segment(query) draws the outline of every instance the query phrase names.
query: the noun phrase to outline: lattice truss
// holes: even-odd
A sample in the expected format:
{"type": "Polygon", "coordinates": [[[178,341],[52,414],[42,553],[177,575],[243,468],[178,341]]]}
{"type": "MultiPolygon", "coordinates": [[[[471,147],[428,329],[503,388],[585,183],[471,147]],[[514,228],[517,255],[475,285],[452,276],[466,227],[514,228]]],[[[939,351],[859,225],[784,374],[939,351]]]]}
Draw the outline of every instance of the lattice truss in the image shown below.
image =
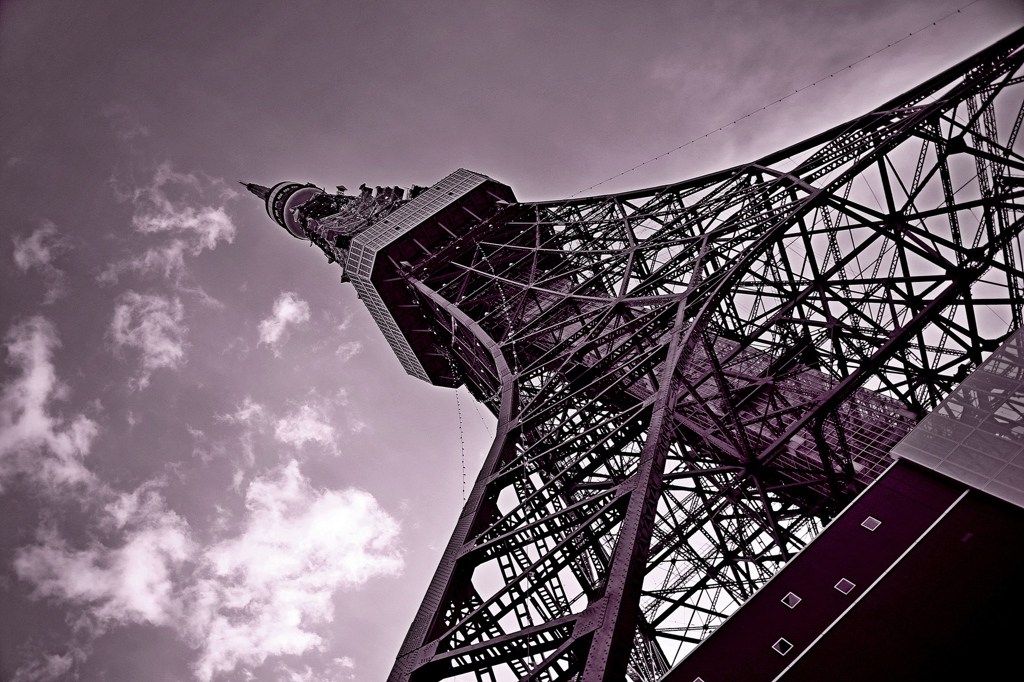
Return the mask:
{"type": "Polygon", "coordinates": [[[861,118],[758,161],[690,181],[654,189],[562,202],[514,204],[444,249],[407,266],[406,276],[460,380],[499,417],[497,436],[391,677],[433,680],[471,674],[479,680],[657,679],[749,596],[887,465],[889,449],[1022,320],[1021,230],[1024,225],[1021,32],[861,118]]]}

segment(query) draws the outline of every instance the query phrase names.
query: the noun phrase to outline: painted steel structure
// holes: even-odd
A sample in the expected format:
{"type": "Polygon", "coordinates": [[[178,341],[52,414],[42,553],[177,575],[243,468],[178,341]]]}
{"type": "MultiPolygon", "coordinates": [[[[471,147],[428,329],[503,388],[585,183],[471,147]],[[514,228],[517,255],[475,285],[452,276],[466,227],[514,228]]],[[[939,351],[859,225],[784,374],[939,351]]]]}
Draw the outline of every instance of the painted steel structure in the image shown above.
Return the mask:
{"type": "Polygon", "coordinates": [[[353,197],[296,183],[249,188],[266,200],[272,218],[340,262],[409,373],[443,386],[464,385],[498,417],[497,434],[392,671],[391,682],[438,680],[471,673],[479,680],[655,680],[754,592],[890,463],[888,451],[1021,323],[1024,280],[1020,235],[1024,225],[1024,162],[1018,137],[1024,117],[1024,29],[868,114],[754,162],[668,186],[565,201],[522,203],[499,181],[461,170],[422,194],[383,187],[353,197]]]}
{"type": "Polygon", "coordinates": [[[934,409],[890,453],[898,460],[837,516],[828,527],[663,678],[661,682],[692,682],[703,679],[757,682],[999,679],[1020,664],[1017,644],[1024,632],[1016,617],[1024,608],[1024,543],[1024,414],[1024,328],[1017,330],[934,409]]]}

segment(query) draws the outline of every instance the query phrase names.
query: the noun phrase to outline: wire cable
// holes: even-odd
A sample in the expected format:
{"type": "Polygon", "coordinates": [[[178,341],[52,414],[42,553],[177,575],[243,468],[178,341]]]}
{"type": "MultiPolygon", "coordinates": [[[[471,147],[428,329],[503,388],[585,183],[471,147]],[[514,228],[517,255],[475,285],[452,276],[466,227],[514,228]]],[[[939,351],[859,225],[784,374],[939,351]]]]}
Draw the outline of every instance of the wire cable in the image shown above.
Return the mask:
{"type": "Polygon", "coordinates": [[[703,134],[621,172],[611,176],[595,184],[576,192],[568,197],[571,199],[634,171],[717,133],[788,99],[847,70],[896,45],[950,18],[982,0],[973,0],[959,8],[893,42],[888,44],[834,72],[799,88],[788,94],[762,107],[755,109],[732,121],[703,134]]]}
{"type": "Polygon", "coordinates": [[[456,388],[455,393],[458,416],[461,457],[462,481],[462,501],[466,502],[466,473],[465,450],[465,440],[463,420],[458,388],[456,388]]]}

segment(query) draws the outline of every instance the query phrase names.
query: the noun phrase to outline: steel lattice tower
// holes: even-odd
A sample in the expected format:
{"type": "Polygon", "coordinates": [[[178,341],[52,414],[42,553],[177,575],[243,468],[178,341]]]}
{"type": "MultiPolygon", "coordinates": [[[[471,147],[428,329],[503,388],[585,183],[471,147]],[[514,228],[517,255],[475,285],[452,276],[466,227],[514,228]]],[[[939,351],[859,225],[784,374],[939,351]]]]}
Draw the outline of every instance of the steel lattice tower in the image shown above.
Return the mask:
{"type": "Polygon", "coordinates": [[[269,214],[295,236],[310,240],[342,266],[410,374],[442,386],[464,385],[498,417],[497,434],[390,676],[392,682],[436,680],[472,672],[478,680],[655,680],[749,596],[889,464],[889,449],[1022,321],[1024,198],[1022,30],[872,112],[757,161],[673,185],[567,201],[520,203],[502,183],[462,169],[429,189],[367,188],[352,196],[297,183],[248,187],[266,201],[269,214]]]}

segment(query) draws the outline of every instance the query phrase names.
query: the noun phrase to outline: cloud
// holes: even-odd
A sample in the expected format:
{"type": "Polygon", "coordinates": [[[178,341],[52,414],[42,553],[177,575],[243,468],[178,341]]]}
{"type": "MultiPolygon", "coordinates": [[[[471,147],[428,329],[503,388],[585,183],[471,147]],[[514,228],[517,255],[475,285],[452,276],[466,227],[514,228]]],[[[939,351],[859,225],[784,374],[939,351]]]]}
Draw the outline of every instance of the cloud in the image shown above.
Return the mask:
{"type": "MultiPolygon", "coordinates": [[[[338,414],[337,408],[346,404],[347,396],[341,389],[332,396],[324,397],[311,390],[303,400],[289,401],[288,409],[279,412],[271,410],[247,396],[231,413],[215,415],[214,421],[241,426],[239,445],[244,458],[244,465],[249,468],[255,464],[257,436],[271,435],[276,441],[300,450],[310,444],[314,444],[335,455],[339,455],[338,441],[339,429],[355,432],[361,430],[362,424],[349,413],[338,414]],[[344,420],[343,426],[338,425],[338,420],[344,420]]],[[[281,453],[278,447],[274,459],[279,462],[281,453]]],[[[235,476],[244,477],[244,472],[238,471],[235,476]]],[[[235,488],[242,478],[237,478],[235,488]]]]}
{"type": "MultiPolygon", "coordinates": [[[[52,355],[60,343],[53,325],[40,316],[13,326],[6,336],[7,363],[19,371],[0,391],[0,483],[17,473],[55,493],[73,484],[88,485],[81,509],[95,512],[74,521],[87,532],[72,536],[62,533],[58,508],[38,530],[35,541],[14,551],[13,573],[31,588],[31,597],[70,607],[65,615],[78,641],[64,654],[43,654],[14,673],[19,681],[72,678],[92,639],[113,628],[130,624],[168,627],[196,650],[195,675],[205,682],[237,668],[259,666],[271,657],[323,649],[323,628],[334,620],[333,594],[402,570],[402,559],[398,543],[399,525],[368,492],[356,489],[328,490],[315,488],[293,459],[282,467],[255,477],[244,489],[245,511],[238,526],[230,531],[228,514],[222,509],[213,541],[202,545],[187,520],[168,505],[161,481],[149,481],[131,492],[118,492],[98,479],[83,463],[99,427],[83,415],[69,420],[53,415],[52,402],[66,398],[70,391],[58,379],[52,355]]],[[[300,445],[311,440],[321,442],[331,434],[316,402],[310,401],[275,421],[260,404],[247,398],[226,421],[282,428],[282,436],[300,445]]],[[[159,309],[180,307],[134,295],[125,305],[159,309]]],[[[341,658],[334,667],[351,668],[351,662],[341,658]]],[[[308,669],[295,672],[310,678],[308,669]]]]}
{"type": "Polygon", "coordinates": [[[144,487],[134,493],[121,495],[107,507],[107,522],[125,531],[123,539],[116,547],[108,547],[97,542],[84,549],[73,549],[51,528],[40,531],[39,544],[18,550],[13,566],[19,578],[33,584],[35,598],[50,598],[85,607],[99,632],[113,624],[142,623],[167,626],[179,618],[181,605],[176,596],[174,574],[195,555],[195,546],[186,522],[179,516],[166,508],[162,497],[157,491],[144,487]]]}
{"type": "Polygon", "coordinates": [[[22,239],[16,236],[13,239],[14,247],[13,258],[18,269],[24,274],[33,268],[39,270],[46,283],[46,291],[43,304],[51,304],[67,292],[66,274],[53,264],[57,256],[71,248],[66,241],[60,238],[55,224],[44,220],[42,226],[33,231],[29,237],[22,239]]]}
{"type": "Polygon", "coordinates": [[[355,665],[351,658],[347,657],[333,658],[332,665],[335,671],[315,671],[308,665],[301,670],[296,670],[284,665],[280,669],[283,676],[282,680],[288,682],[335,682],[341,679],[355,679],[354,671],[355,665]]]}
{"type": "Polygon", "coordinates": [[[247,396],[233,414],[221,415],[215,416],[215,420],[233,423],[242,423],[248,425],[257,425],[265,419],[266,414],[266,410],[265,406],[252,400],[252,397],[247,396]]]}
{"type": "Polygon", "coordinates": [[[51,682],[55,680],[64,680],[69,679],[71,670],[75,665],[84,661],[87,656],[85,652],[78,648],[72,648],[67,653],[44,655],[39,659],[28,663],[17,670],[10,682],[51,682]]]}
{"type": "Polygon", "coordinates": [[[139,388],[144,388],[148,385],[151,373],[155,370],[163,368],[174,369],[179,367],[185,362],[185,336],[188,328],[183,324],[184,310],[180,300],[154,295],[143,295],[129,290],[121,296],[116,304],[109,334],[117,351],[127,348],[137,350],[140,354],[140,372],[131,382],[139,388]]]}
{"type": "MultiPolygon", "coordinates": [[[[247,396],[233,414],[214,415],[215,421],[240,424],[245,427],[240,438],[240,443],[246,466],[252,466],[255,462],[255,433],[263,431],[267,425],[269,420],[267,409],[264,405],[257,403],[247,396]]],[[[232,488],[239,490],[244,473],[241,469],[235,471],[232,488]]]]}
{"type": "MultiPolygon", "coordinates": [[[[294,462],[255,479],[247,486],[245,516],[235,534],[202,547],[197,543],[187,521],[169,509],[157,483],[148,482],[131,493],[110,494],[97,525],[97,538],[84,547],[74,547],[50,525],[39,530],[37,543],[18,550],[13,564],[17,576],[31,585],[33,597],[75,606],[78,619],[94,637],[117,625],[140,624],[170,627],[198,652],[193,673],[204,682],[240,667],[255,668],[272,656],[295,655],[324,648],[319,630],[334,619],[333,595],[340,589],[354,588],[377,576],[396,575],[403,566],[398,544],[399,525],[369,493],[357,489],[317,490],[294,462]]],[[[70,661],[47,658],[30,666],[34,670],[70,668],[70,661]]],[[[351,659],[336,659],[334,668],[352,669],[351,659]]],[[[296,673],[298,679],[315,679],[307,669],[296,673]]]]}
{"type": "Polygon", "coordinates": [[[397,574],[403,564],[397,547],[398,523],[381,509],[371,494],[355,489],[336,491],[314,489],[294,460],[272,475],[255,478],[248,487],[246,495],[247,516],[241,533],[206,549],[201,579],[193,586],[187,626],[201,652],[194,671],[201,680],[209,680],[218,673],[230,671],[240,665],[255,666],[276,655],[296,655],[322,647],[323,640],[312,628],[334,620],[332,596],[337,589],[357,586],[376,576],[397,574]]]}
{"type": "Polygon", "coordinates": [[[305,666],[304,670],[295,670],[283,665],[281,671],[283,675],[281,679],[287,682],[329,682],[329,677],[319,675],[309,666],[305,666]]]}
{"type": "Polygon", "coordinates": [[[340,362],[346,362],[362,350],[362,344],[358,341],[342,342],[337,348],[335,352],[340,358],[340,362]]]}
{"type": "Polygon", "coordinates": [[[259,344],[270,345],[276,355],[280,355],[280,349],[286,334],[287,326],[305,323],[310,319],[310,311],[309,304],[292,292],[282,292],[273,305],[272,316],[259,322],[259,344]]]}
{"type": "Polygon", "coordinates": [[[184,240],[176,239],[168,243],[157,247],[151,247],[139,255],[110,264],[99,277],[100,281],[106,283],[116,283],[120,275],[128,271],[151,273],[155,272],[160,273],[166,278],[180,278],[185,272],[185,256],[190,250],[184,240]]]}
{"type": "Polygon", "coordinates": [[[81,414],[69,420],[53,414],[50,408],[52,402],[68,397],[69,389],[58,380],[53,362],[53,350],[60,345],[54,326],[43,317],[34,317],[11,327],[6,336],[7,363],[20,371],[19,375],[3,386],[0,396],[0,491],[5,481],[18,474],[26,474],[53,494],[69,486],[95,484],[95,478],[83,463],[98,432],[97,423],[81,414]]]}
{"type": "Polygon", "coordinates": [[[276,421],[274,427],[274,436],[278,441],[300,448],[309,442],[315,442],[326,447],[336,450],[336,429],[328,422],[323,406],[312,401],[301,405],[292,412],[276,421]]]}
{"type": "Polygon", "coordinates": [[[183,198],[172,200],[168,192],[184,193],[190,198],[197,196],[200,203],[204,192],[213,188],[218,194],[218,201],[232,198],[237,194],[226,187],[222,181],[174,172],[167,162],[158,168],[151,185],[133,190],[125,195],[135,206],[132,224],[135,231],[144,235],[164,237],[163,241],[136,255],[111,263],[99,277],[100,282],[115,283],[124,272],[137,272],[143,274],[158,274],[179,284],[187,272],[186,256],[199,256],[204,250],[214,250],[220,241],[231,243],[238,231],[223,206],[205,205],[183,198]]]}
{"type": "Polygon", "coordinates": [[[127,143],[139,137],[148,137],[150,133],[149,129],[140,122],[132,110],[120,103],[116,103],[109,106],[101,112],[107,118],[116,137],[123,143],[127,143]]]}

